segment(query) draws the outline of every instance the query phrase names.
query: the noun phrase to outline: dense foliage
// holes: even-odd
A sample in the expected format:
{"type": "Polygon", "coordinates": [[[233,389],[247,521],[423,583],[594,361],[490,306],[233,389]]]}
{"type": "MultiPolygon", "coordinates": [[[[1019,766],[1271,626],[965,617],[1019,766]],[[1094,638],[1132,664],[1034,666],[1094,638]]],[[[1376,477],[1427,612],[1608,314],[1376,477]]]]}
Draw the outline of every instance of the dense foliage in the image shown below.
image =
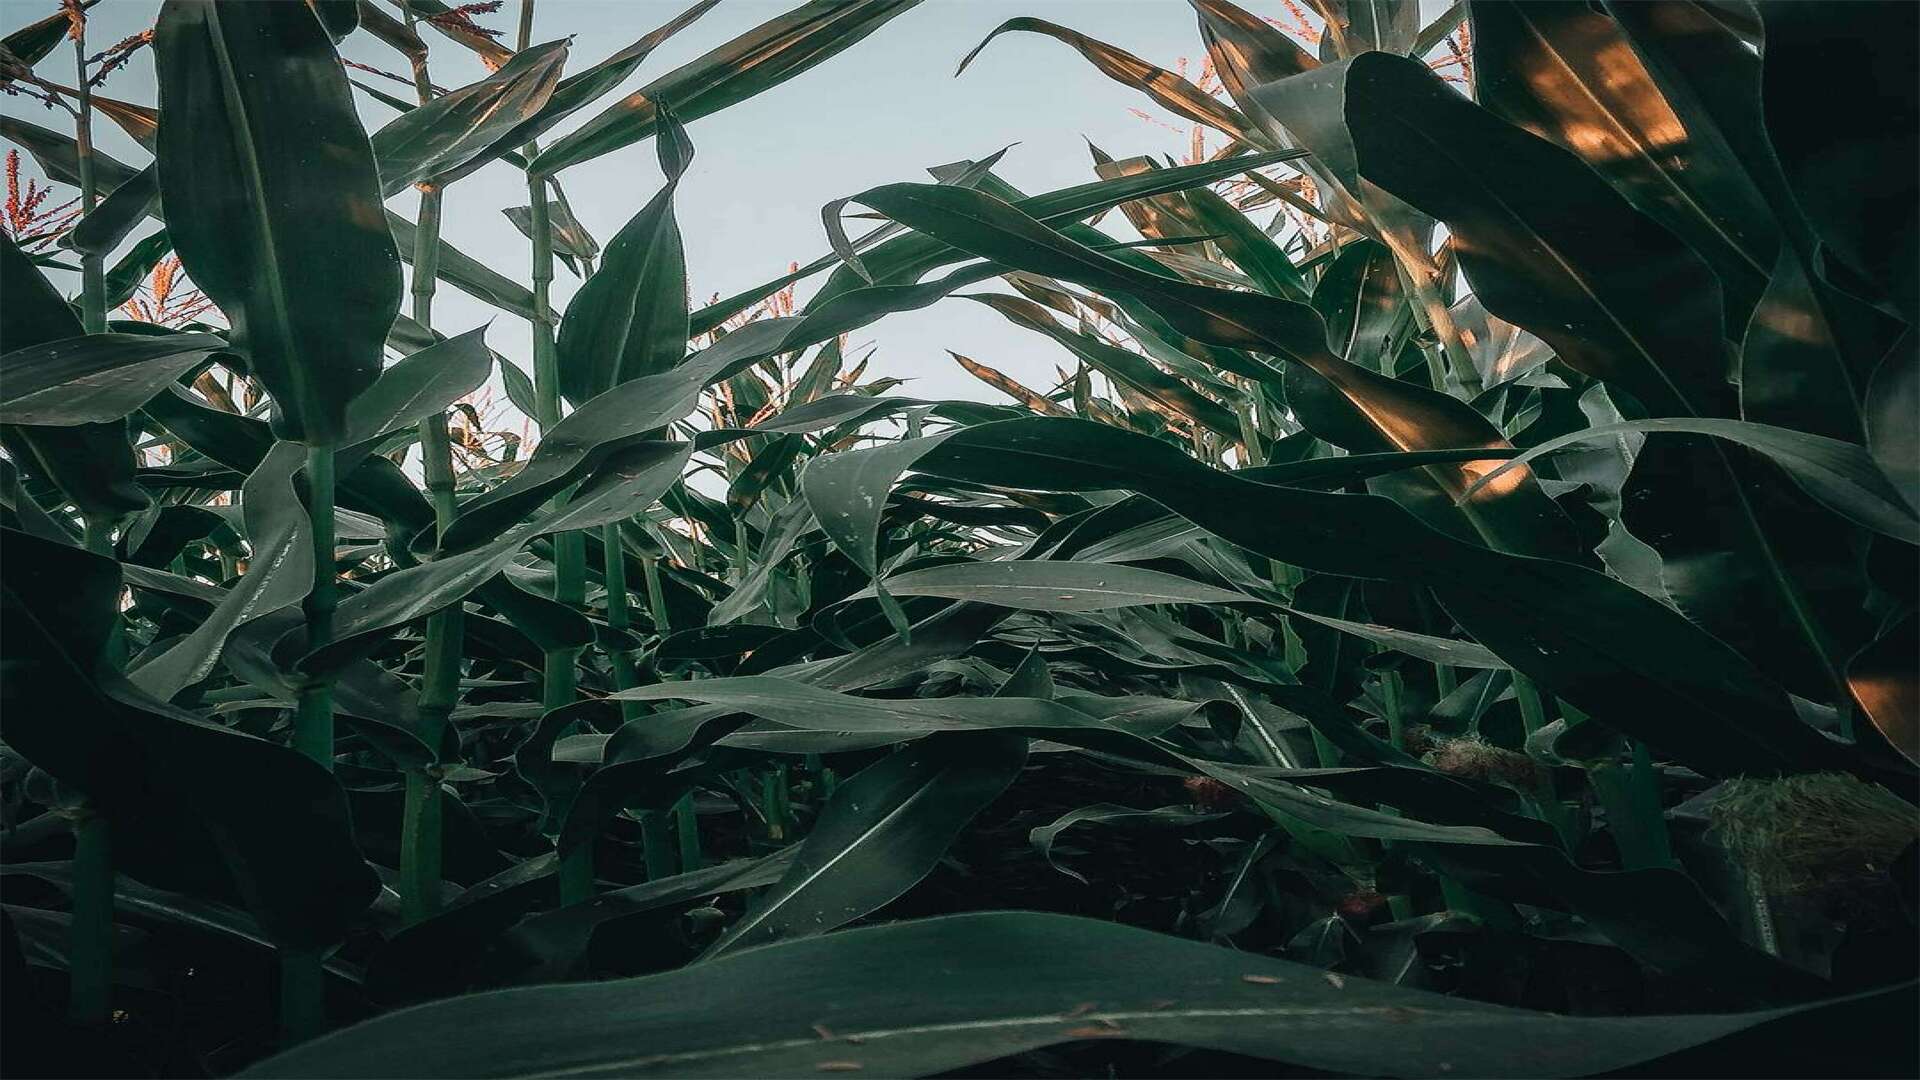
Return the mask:
{"type": "Polygon", "coordinates": [[[813,0],[605,104],[708,0],[591,67],[521,19],[517,48],[439,0],[165,1],[151,36],[160,100],[143,106],[94,92],[81,2],[6,37],[5,85],[70,112],[73,133],[6,116],[0,131],[81,196],[77,214],[10,202],[0,322],[6,1068],[11,1075],[1116,1075],[1914,1074],[1917,543],[1920,539],[1916,11],[1910,4],[1466,1],[1425,27],[1413,0],[1314,0],[1294,36],[1224,0],[1192,0],[1208,74],[1193,81],[1070,28],[1022,16],[994,34],[1044,34],[1196,126],[1192,161],[1096,156],[1087,184],[1032,194],[967,160],[827,206],[832,254],[733,298],[692,306],[675,203],[701,117],[767,91],[907,16],[917,0],[813,0]],[[860,326],[938,301],[983,303],[1074,364],[1043,390],[956,353],[1007,405],[905,398],[842,350],[860,326]],[[439,237],[441,205],[483,165],[525,172],[529,286],[439,237]],[[651,140],[666,182],[603,247],[567,208],[565,169],[651,140]],[[532,323],[532,374],[433,316],[441,283],[532,323]],[[350,77],[336,43],[370,34],[412,62],[412,101],[350,77]],[[469,396],[497,375],[539,440],[487,432],[469,396]],[[427,47],[476,50],[493,74],[447,91],[432,81],[427,47]],[[104,119],[153,152],[138,168],[92,147],[104,119]],[[558,266],[582,280],[563,312],[549,298],[558,266]],[[355,89],[396,114],[367,134],[355,89]],[[42,271],[79,270],[70,301],[42,271]],[[77,55],[82,86],[45,74],[77,55]],[[382,206],[417,187],[411,220],[382,206]],[[885,223],[850,237],[850,208],[885,223]]]}

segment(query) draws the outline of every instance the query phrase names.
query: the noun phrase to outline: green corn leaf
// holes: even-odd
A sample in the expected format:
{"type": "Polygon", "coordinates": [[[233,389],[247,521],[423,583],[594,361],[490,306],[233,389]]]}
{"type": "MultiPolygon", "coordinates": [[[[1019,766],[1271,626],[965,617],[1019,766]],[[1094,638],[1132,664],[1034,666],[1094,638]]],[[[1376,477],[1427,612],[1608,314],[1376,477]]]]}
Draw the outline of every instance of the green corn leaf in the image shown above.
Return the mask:
{"type": "MultiPolygon", "coordinates": [[[[533,115],[515,125],[495,143],[495,149],[482,157],[495,156],[510,158],[524,168],[527,163],[514,152],[616,86],[635,70],[660,45],[705,14],[719,0],[700,0],[676,17],[595,65],[561,80],[546,103],[533,115]]],[[[482,161],[478,158],[474,163],[451,171],[441,179],[449,183],[477,167],[482,161]]],[[[561,227],[557,219],[554,224],[557,233],[561,227]]]]}
{"type": "MultiPolygon", "coordinates": [[[[438,278],[510,314],[529,319],[533,317],[532,292],[442,239],[439,249],[438,278]]],[[[402,259],[410,263],[415,249],[415,224],[388,210],[385,218],[402,259]]]]}
{"type": "Polygon", "coordinates": [[[688,334],[686,264],[679,228],[673,213],[673,198],[692,156],[692,148],[668,107],[657,109],[663,133],[658,143],[665,186],[612,240],[599,269],[585,282],[566,310],[557,341],[561,393],[576,405],[634,379],[667,372],[685,360],[688,334]]]}
{"type": "Polygon", "coordinates": [[[63,242],[69,242],[74,249],[84,253],[106,255],[149,216],[157,215],[159,206],[159,182],[157,165],[149,165],[115,188],[75,225],[63,242]]]}
{"type": "Polygon", "coordinates": [[[1624,422],[1583,429],[1539,443],[1492,470],[1477,483],[1493,483],[1504,470],[1582,442],[1607,439],[1626,433],[1677,432],[1708,435],[1745,446],[1762,454],[1787,471],[1805,492],[1837,513],[1862,526],[1909,543],[1920,543],[1920,517],[1888,480],[1863,446],[1810,434],[1746,421],[1684,418],[1624,422]]]}
{"type": "MultiPolygon", "coordinates": [[[[1131,566],[1077,562],[1007,561],[999,562],[965,562],[889,575],[883,583],[886,590],[895,596],[934,596],[1027,610],[1052,611],[1093,611],[1140,605],[1183,603],[1213,604],[1250,602],[1251,597],[1170,574],[1131,566]]],[[[851,598],[873,595],[871,588],[851,598]]]]}
{"type": "Polygon", "coordinates": [[[525,119],[538,113],[553,95],[568,55],[568,41],[560,40],[524,50],[488,78],[438,96],[392,120],[371,136],[371,145],[380,170],[383,194],[392,196],[416,181],[436,182],[454,171],[469,172],[514,146],[503,144],[502,137],[525,119]]]}
{"type": "MultiPolygon", "coordinates": [[[[108,520],[146,509],[152,500],[135,482],[136,460],[125,424],[110,422],[58,427],[8,425],[0,430],[0,441],[17,464],[44,477],[85,514],[108,520]]],[[[31,350],[82,337],[83,329],[79,317],[9,236],[0,240],[0,358],[29,359],[31,350]]],[[[0,380],[11,386],[13,376],[10,369],[0,369],[0,380]]]]}
{"type": "Polygon", "coordinates": [[[140,691],[105,664],[105,647],[122,579],[113,561],[45,540],[8,532],[2,612],[12,660],[4,688],[5,740],[36,764],[99,800],[114,824],[116,859],[127,873],[155,887],[242,895],[267,935],[277,944],[311,948],[334,943],[377,894],[379,880],[357,851],[343,792],[336,781],[314,762],[288,749],[200,719],[140,691]]]}
{"type": "Polygon", "coordinates": [[[1155,66],[1126,51],[1063,26],[1039,18],[1021,17],[1006,21],[990,33],[961,62],[955,75],[963,73],[984,48],[1003,33],[1026,32],[1049,36],[1073,48],[1109,78],[1140,90],[1157,104],[1182,117],[1207,125],[1248,143],[1264,141],[1256,128],[1238,111],[1216,100],[1176,73],[1155,66]]]}
{"type": "Polygon", "coordinates": [[[286,438],[330,446],[344,435],[347,404],[379,376],[380,350],[399,306],[400,272],[392,234],[382,227],[379,178],[339,60],[324,28],[304,4],[232,4],[201,0],[168,0],[157,25],[155,40],[162,120],[159,142],[160,183],[174,245],[193,280],[226,313],[234,328],[234,342],[275,401],[276,431],[286,438]]]}
{"type": "MultiPolygon", "coordinates": [[[[1781,230],[1750,174],[1769,167],[1758,160],[1749,166],[1721,128],[1685,98],[1667,95],[1614,18],[1593,9],[1506,1],[1478,6],[1473,13],[1473,51],[1478,101],[1495,114],[1574,153],[1614,185],[1634,206],[1674,233],[1711,265],[1727,294],[1736,324],[1753,308],[1774,261],[1781,230]]],[[[1732,47],[1718,51],[1714,75],[1750,100],[1752,120],[1759,121],[1759,60],[1720,30],[1732,47]]],[[[1679,11],[1649,23],[1689,18],[1679,11]]],[[[1710,19],[1694,33],[1716,29],[1710,19]]]]}
{"type": "Polygon", "coordinates": [[[212,334],[169,334],[158,336],[105,333],[49,342],[0,356],[0,370],[5,371],[5,386],[0,391],[0,423],[66,426],[119,419],[140,408],[181,373],[203,361],[210,353],[227,347],[224,339],[212,334]]]}
{"type": "Polygon", "coordinates": [[[1142,492],[1223,539],[1289,564],[1346,576],[1387,579],[1429,586],[1468,632],[1508,664],[1588,713],[1709,772],[1799,770],[1821,761],[1843,768],[1867,768],[1798,721],[1781,691],[1745,660],[1668,608],[1609,578],[1571,564],[1509,555],[1452,540],[1419,524],[1393,503],[1375,496],[1326,494],[1255,483],[1207,467],[1152,439],[1081,421],[1034,419],[983,425],[944,435],[913,463],[921,473],[1039,490],[1124,490],[1142,492]],[[1669,701],[1671,710],[1654,716],[1647,702],[1669,701]]]}
{"type": "Polygon", "coordinates": [[[813,0],[762,24],[642,87],[542,151],[529,165],[530,172],[544,177],[645,139],[655,133],[658,102],[668,102],[683,122],[689,122],[757,95],[842,52],[916,4],[918,0],[813,0]]]}
{"type": "MultiPolygon", "coordinates": [[[[1328,353],[1325,327],[1318,314],[1306,305],[1254,293],[1236,292],[1154,276],[1073,241],[1007,204],[981,192],[946,186],[895,184],[863,192],[857,199],[897,220],[997,262],[1137,298],[1183,332],[1206,343],[1282,356],[1337,394],[1368,433],[1368,445],[1354,449],[1419,451],[1472,446],[1506,449],[1507,441],[1481,414],[1459,399],[1379,375],[1328,353]]],[[[1472,508],[1471,521],[1484,537],[1502,547],[1572,560],[1579,558],[1565,517],[1535,485],[1524,480],[1490,497],[1488,488],[1472,508]]],[[[1223,351],[1214,353],[1238,374],[1257,380],[1277,381],[1279,371],[1243,352],[1228,361],[1223,351]]],[[[1433,485],[1456,494],[1469,483],[1468,468],[1439,470],[1433,485]]]]}
{"type": "Polygon", "coordinates": [[[1760,1061],[1838,1023],[1866,1041],[1818,1039],[1825,1046],[1879,1046],[1876,1031],[1893,1029],[1914,1003],[1911,985],[1823,1003],[1751,1013],[1632,1017],[1562,1017],[1354,979],[1330,979],[1316,968],[1095,920],[1048,914],[995,912],[958,915],[868,928],[760,949],[653,977],[576,986],[531,988],[461,999],[367,1022],[258,1064],[242,1075],[260,1077],[389,1075],[398,1059],[415,1063],[415,1075],[529,1077],[564,1067],[583,1075],[800,1075],[839,1070],[895,1075],[940,1073],[1114,1030],[1127,1038],[1215,1049],[1327,1071],[1365,1075],[1561,1076],[1625,1068],[1711,1044],[1715,1055],[1760,1061]],[[1354,1038],[1355,1017],[1394,1019],[1419,1038],[1354,1038]],[[812,1008],[794,1016],[796,991],[812,1008]]]}
{"type": "Polygon", "coordinates": [[[822,934],[878,908],[903,893],[933,869],[963,827],[1012,783],[1027,759],[1026,739],[994,732],[930,737],[865,769],[836,790],[784,873],[705,954],[709,959],[765,943],[822,934]]]}
{"type": "MultiPolygon", "coordinates": [[[[1656,415],[1723,415],[1729,405],[1718,283],[1699,257],[1671,234],[1637,212],[1575,156],[1507,123],[1457,94],[1421,63],[1382,53],[1369,53],[1298,78],[1325,83],[1341,103],[1355,155],[1351,171],[1446,223],[1455,237],[1461,267],[1488,312],[1540,335],[1574,368],[1625,388],[1656,415]]],[[[1285,83],[1260,92],[1281,94],[1285,83]]]]}

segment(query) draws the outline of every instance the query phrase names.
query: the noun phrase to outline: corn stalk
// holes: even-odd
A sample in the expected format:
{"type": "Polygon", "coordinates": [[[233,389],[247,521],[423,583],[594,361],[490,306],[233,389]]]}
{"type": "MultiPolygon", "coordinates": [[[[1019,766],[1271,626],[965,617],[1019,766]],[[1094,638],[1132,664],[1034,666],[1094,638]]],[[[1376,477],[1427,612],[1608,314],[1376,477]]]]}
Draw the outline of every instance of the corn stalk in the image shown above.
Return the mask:
{"type": "MultiPolygon", "coordinates": [[[[404,917],[411,922],[428,917],[438,910],[442,860],[444,798],[436,768],[430,765],[407,770],[401,844],[401,891],[404,917]]],[[[458,698],[463,635],[463,608],[457,602],[428,617],[425,632],[423,673],[417,712],[421,740],[438,754],[450,714],[458,698]]],[[[420,183],[411,294],[413,319],[430,330],[439,263],[440,232],[444,189],[435,182],[420,183]]],[[[419,438],[425,482],[434,511],[437,531],[446,529],[456,515],[456,492],[449,431],[445,413],[440,411],[419,422],[419,438]]],[[[434,96],[424,49],[411,53],[413,79],[421,106],[434,96]]]]}

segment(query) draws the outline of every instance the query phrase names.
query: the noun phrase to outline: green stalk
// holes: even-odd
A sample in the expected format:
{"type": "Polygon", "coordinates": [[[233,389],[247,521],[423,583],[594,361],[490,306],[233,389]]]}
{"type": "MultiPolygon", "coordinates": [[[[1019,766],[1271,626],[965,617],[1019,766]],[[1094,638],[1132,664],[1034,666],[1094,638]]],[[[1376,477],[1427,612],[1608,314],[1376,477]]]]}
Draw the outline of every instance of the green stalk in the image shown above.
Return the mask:
{"type": "MultiPolygon", "coordinates": [[[[307,450],[306,473],[309,489],[309,511],[314,575],[311,589],[303,605],[306,620],[308,652],[321,647],[332,640],[334,614],[337,604],[334,552],[335,520],[335,476],[333,448],[310,445],[307,450]]],[[[330,682],[324,678],[308,678],[299,690],[293,742],[296,749],[331,772],[333,761],[334,727],[330,682]]]]}
{"type": "MultiPolygon", "coordinates": [[[[1465,397],[1470,400],[1483,390],[1482,382],[1448,309],[1433,281],[1438,269],[1425,251],[1410,248],[1392,229],[1382,226],[1380,234],[1393,256],[1403,284],[1413,293],[1412,312],[1419,328],[1435,337],[1465,397]]],[[[1427,354],[1435,391],[1446,392],[1444,372],[1436,357],[1427,354]]]]}
{"type": "Polygon", "coordinates": [[[1384,709],[1389,730],[1389,741],[1395,749],[1405,751],[1405,719],[1403,715],[1404,686],[1402,677],[1397,670],[1388,670],[1381,674],[1381,687],[1384,709]]]}
{"type": "MultiPolygon", "coordinates": [[[[1391,745],[1396,749],[1404,750],[1404,720],[1401,714],[1401,684],[1398,672],[1389,670],[1381,674],[1381,697],[1391,745]]],[[[1388,896],[1389,908],[1396,921],[1408,918],[1415,914],[1410,896],[1396,893],[1388,896]]],[[[1378,808],[1381,812],[1398,815],[1397,808],[1381,803],[1378,808]]],[[[1392,850],[1392,841],[1381,841],[1382,850],[1392,850]]]]}
{"type": "Polygon", "coordinates": [[[654,632],[657,637],[665,637],[670,631],[669,620],[656,556],[646,555],[641,557],[643,572],[643,580],[651,618],[654,624],[654,632]]]}
{"type": "MultiPolygon", "coordinates": [[[[1572,848],[1578,841],[1574,823],[1566,808],[1559,800],[1551,771],[1544,773],[1542,789],[1528,797],[1539,818],[1553,827],[1565,846],[1572,848]]],[[[1513,686],[1526,734],[1530,737],[1553,720],[1547,712],[1544,700],[1530,679],[1515,670],[1512,677],[1513,686]]]]}
{"type": "Polygon", "coordinates": [[[113,910],[115,885],[108,820],[90,803],[74,811],[69,823],[75,840],[72,868],[72,891],[69,957],[69,1016],[75,1024],[104,1028],[111,1018],[113,910]]]}
{"type": "MultiPolygon", "coordinates": [[[[76,152],[81,192],[82,220],[93,212],[98,200],[91,128],[91,89],[86,68],[85,17],[80,17],[74,43],[77,79],[76,152]]],[[[104,271],[104,252],[82,251],[81,256],[82,278],[81,308],[83,327],[87,333],[103,333],[106,329],[104,271]]]]}
{"type": "MultiPolygon", "coordinates": [[[[551,287],[555,274],[555,256],[545,178],[529,174],[528,181],[532,259],[531,270],[534,316],[532,321],[536,410],[535,420],[543,434],[559,422],[562,412],[557,366],[556,321],[551,304],[551,287]]],[[[584,607],[586,580],[585,537],[575,530],[554,536],[555,601],[577,608],[584,607]]],[[[574,650],[553,650],[546,655],[543,685],[563,704],[571,702],[575,689],[574,650]]],[[[517,47],[523,51],[530,46],[535,0],[522,0],[517,47]]],[[[537,140],[529,140],[521,150],[530,161],[540,152],[537,140]]]]}
{"type": "Polygon", "coordinates": [[[597,891],[594,862],[594,840],[590,838],[574,850],[562,856],[559,866],[560,900],[563,907],[591,899],[597,891]]]}
{"type": "Polygon", "coordinates": [[[1513,687],[1522,718],[1524,730],[1530,736],[1546,725],[1549,721],[1546,715],[1544,703],[1537,689],[1527,677],[1515,671],[1512,678],[1513,687]]]}
{"type": "MultiPolygon", "coordinates": [[[[591,898],[596,891],[594,865],[594,840],[591,839],[562,855],[558,872],[561,900],[563,906],[591,898]]],[[[554,649],[544,653],[542,704],[544,709],[551,710],[571,703],[575,694],[574,671],[574,649],[554,649]]]]}
{"type": "Polygon", "coordinates": [[[1649,841],[1649,858],[1653,866],[1675,866],[1664,811],[1661,804],[1659,776],[1654,766],[1649,748],[1643,740],[1633,740],[1631,784],[1635,806],[1644,824],[1643,830],[1649,841]]]}
{"type": "Polygon", "coordinates": [[[1245,465],[1260,466],[1266,464],[1266,450],[1262,443],[1254,410],[1252,395],[1258,392],[1258,385],[1251,380],[1243,380],[1241,385],[1246,394],[1234,405],[1241,435],[1241,443],[1246,455],[1245,465]]]}
{"type": "Polygon", "coordinates": [[[652,881],[671,876],[676,872],[675,836],[666,812],[648,811],[641,817],[641,824],[647,880],[652,881]]]}
{"type": "MultiPolygon", "coordinates": [[[[439,909],[443,861],[444,794],[438,774],[431,768],[415,768],[406,772],[400,852],[400,888],[403,920],[410,923],[426,919],[439,909]]],[[[463,607],[457,602],[428,617],[425,629],[423,671],[417,711],[419,736],[437,755],[458,696],[463,643],[463,607]]],[[[411,289],[413,318],[430,331],[440,253],[443,189],[435,183],[420,183],[411,289]]],[[[448,425],[444,411],[419,421],[418,433],[425,484],[435,511],[436,531],[445,531],[457,513],[456,486],[448,425]]],[[[417,97],[422,106],[434,98],[424,50],[410,55],[417,97]]],[[[406,21],[411,28],[417,20],[409,9],[406,21]]]]}
{"type": "MultiPolygon", "coordinates": [[[[307,447],[306,475],[309,489],[309,515],[314,576],[311,589],[303,605],[309,650],[325,645],[332,640],[334,615],[337,603],[334,550],[335,524],[335,483],[334,452],[330,446],[307,447]]],[[[283,1045],[291,1045],[315,1037],[326,1027],[323,950],[285,950],[282,957],[281,1014],[283,1045]]],[[[334,723],[330,680],[323,677],[305,679],[298,692],[293,738],[293,748],[332,772],[334,751],[334,723]]]]}
{"type": "MultiPolygon", "coordinates": [[[[625,550],[617,522],[603,526],[602,539],[604,562],[603,574],[609,626],[617,638],[622,638],[630,632],[632,625],[631,599],[626,578],[625,550]]],[[[638,685],[638,669],[631,652],[624,648],[614,648],[609,653],[616,689],[625,690],[638,685]]],[[[622,719],[631,720],[644,713],[643,703],[622,701],[621,706],[622,719]]]]}
{"type": "Polygon", "coordinates": [[[695,810],[693,793],[689,792],[676,803],[674,810],[678,841],[680,872],[684,873],[703,868],[704,863],[697,814],[695,810]]]}

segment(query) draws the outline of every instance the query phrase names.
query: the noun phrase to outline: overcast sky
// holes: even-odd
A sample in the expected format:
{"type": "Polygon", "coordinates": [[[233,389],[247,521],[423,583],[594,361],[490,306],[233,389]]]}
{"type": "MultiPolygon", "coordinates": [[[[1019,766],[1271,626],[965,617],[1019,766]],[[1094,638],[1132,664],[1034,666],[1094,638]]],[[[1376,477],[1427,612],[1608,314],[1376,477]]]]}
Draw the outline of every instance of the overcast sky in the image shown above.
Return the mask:
{"type": "MultiPolygon", "coordinates": [[[[1185,153],[1184,123],[1103,76],[1064,44],[1035,34],[1005,34],[958,79],[952,74],[959,60],[1001,21],[1024,14],[1052,19],[1171,68],[1186,57],[1197,72],[1204,53],[1187,0],[926,0],[833,59],[743,104],[689,124],[697,156],[676,200],[696,303],[753,286],[829,251],[818,215],[823,204],[880,183],[927,179],[926,168],[1017,144],[998,167],[1002,177],[1032,193],[1093,179],[1086,139],[1117,156],[1185,153]]],[[[1016,329],[980,305],[950,299],[922,311],[890,316],[854,337],[880,349],[868,373],[912,380],[903,391],[919,397],[1006,400],[959,369],[944,350],[961,352],[1044,389],[1070,354],[1038,334],[1016,329]]],[[[527,243],[499,211],[526,202],[524,179],[514,167],[496,162],[447,190],[445,236],[453,244],[516,280],[527,282],[527,243]]],[[[538,0],[534,40],[574,36],[569,71],[597,62],[682,10],[692,0],[538,0]]],[[[604,244],[662,183],[650,140],[566,171],[562,180],[585,225],[604,244]]],[[[726,0],[653,54],[633,77],[602,104],[798,3],[794,0],[726,0]]],[[[93,9],[89,45],[94,51],[149,26],[158,5],[150,0],[105,0],[93,9]]],[[[435,83],[451,88],[486,76],[477,59],[451,41],[429,34],[435,83]]],[[[494,310],[444,286],[436,306],[435,328],[455,334],[496,316],[494,310]]],[[[154,98],[151,53],[144,51],[103,92],[150,105],[154,98]]],[[[517,317],[499,315],[489,333],[490,345],[530,369],[528,330],[517,317]]],[[[343,49],[349,59],[405,74],[405,60],[364,34],[355,34],[343,49]]],[[[53,9],[52,0],[0,0],[7,31],[53,9]]],[[[66,115],[8,96],[0,108],[64,130],[66,115]]],[[[103,121],[102,148],[129,163],[143,164],[148,156],[103,121]]],[[[479,18],[512,45],[519,4],[511,0],[501,12],[479,18]]],[[[365,99],[361,111],[370,130],[392,118],[389,109],[365,99]]],[[[1256,13],[1289,18],[1281,0],[1247,0],[1256,13]]],[[[554,290],[560,309],[577,285],[562,268],[554,290]]],[[[355,76],[404,97],[410,89],[357,71],[355,76]]],[[[50,78],[71,73],[56,54],[41,65],[50,78]]],[[[391,201],[395,210],[412,215],[409,193],[391,201]]],[[[562,132],[600,111],[583,109],[562,132]]]]}

